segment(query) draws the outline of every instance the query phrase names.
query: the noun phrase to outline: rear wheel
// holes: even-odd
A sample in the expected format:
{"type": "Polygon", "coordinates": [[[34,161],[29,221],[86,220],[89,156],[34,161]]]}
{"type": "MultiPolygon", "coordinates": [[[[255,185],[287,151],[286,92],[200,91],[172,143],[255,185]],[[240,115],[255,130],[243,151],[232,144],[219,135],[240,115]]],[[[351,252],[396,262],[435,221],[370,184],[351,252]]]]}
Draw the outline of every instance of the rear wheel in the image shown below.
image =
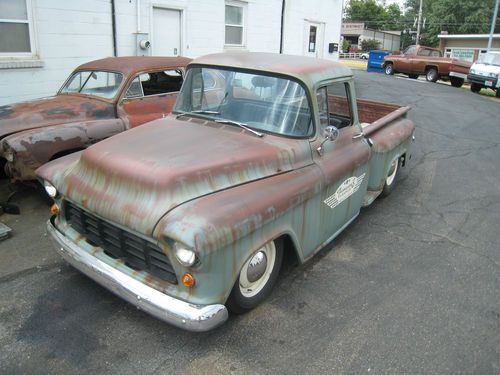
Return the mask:
{"type": "Polygon", "coordinates": [[[283,255],[283,241],[279,240],[274,240],[268,242],[250,256],[245,262],[233,287],[226,304],[230,311],[238,314],[246,312],[254,308],[269,296],[277,280],[281,266],[283,255]]]}
{"type": "Polygon", "coordinates": [[[482,86],[476,83],[471,83],[470,88],[471,91],[475,93],[477,93],[481,90],[482,86]]]}
{"type": "Polygon", "coordinates": [[[496,98],[500,98],[500,88],[499,88],[497,89],[496,90],[496,95],[495,93],[496,98]]]}
{"type": "Polygon", "coordinates": [[[382,198],[387,196],[391,193],[394,188],[396,184],[396,178],[399,171],[400,165],[400,158],[397,158],[392,162],[387,175],[384,186],[380,195],[382,198]]]}
{"type": "Polygon", "coordinates": [[[464,83],[464,79],[457,77],[450,77],[450,81],[452,86],[454,87],[458,87],[458,88],[462,87],[463,83],[464,83]]]}
{"type": "Polygon", "coordinates": [[[394,68],[392,63],[388,63],[388,65],[387,63],[384,70],[386,75],[393,75],[394,73],[394,68]]]}
{"type": "Polygon", "coordinates": [[[436,69],[431,67],[432,68],[428,68],[428,69],[426,72],[426,80],[430,82],[436,82],[438,79],[438,73],[436,69]]]}

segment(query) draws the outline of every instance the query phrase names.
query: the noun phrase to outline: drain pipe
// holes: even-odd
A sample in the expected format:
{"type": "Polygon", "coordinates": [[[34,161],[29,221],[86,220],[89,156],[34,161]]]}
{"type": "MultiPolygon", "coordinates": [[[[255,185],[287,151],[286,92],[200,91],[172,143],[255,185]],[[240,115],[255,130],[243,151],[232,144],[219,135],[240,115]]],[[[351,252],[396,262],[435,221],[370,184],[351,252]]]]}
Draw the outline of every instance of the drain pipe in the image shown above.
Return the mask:
{"type": "Polygon", "coordinates": [[[282,54],[283,52],[283,48],[284,30],[284,25],[285,7],[285,0],[282,0],[281,20],[280,37],[280,48],[279,53],[282,54]]]}
{"type": "Polygon", "coordinates": [[[137,17],[137,33],[140,33],[141,31],[141,7],[140,0],[136,0],[137,9],[136,13],[137,17]]]}
{"type": "Polygon", "coordinates": [[[116,24],[116,17],[115,4],[115,0],[111,0],[112,23],[112,28],[113,48],[113,56],[117,57],[117,43],[116,24]]]}

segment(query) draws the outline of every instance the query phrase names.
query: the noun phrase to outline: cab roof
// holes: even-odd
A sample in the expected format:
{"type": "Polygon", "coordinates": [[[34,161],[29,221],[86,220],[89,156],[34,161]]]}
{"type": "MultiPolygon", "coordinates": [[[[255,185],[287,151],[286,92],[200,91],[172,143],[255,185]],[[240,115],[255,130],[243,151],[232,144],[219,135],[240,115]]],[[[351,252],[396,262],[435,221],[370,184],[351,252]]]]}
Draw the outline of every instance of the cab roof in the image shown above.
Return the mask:
{"type": "Polygon", "coordinates": [[[168,57],[146,56],[127,56],[125,57],[112,57],[91,61],[78,66],[74,71],[83,70],[103,70],[120,72],[126,75],[134,74],[148,70],[161,69],[165,70],[170,69],[183,68],[193,59],[182,57],[168,57]]]}
{"type": "Polygon", "coordinates": [[[328,79],[332,79],[352,76],[352,71],[348,68],[338,63],[327,60],[310,57],[258,52],[226,52],[202,56],[192,61],[189,65],[210,65],[222,67],[227,67],[260,71],[264,72],[287,75],[294,77],[306,83],[308,87],[312,87],[318,82],[328,79]]]}

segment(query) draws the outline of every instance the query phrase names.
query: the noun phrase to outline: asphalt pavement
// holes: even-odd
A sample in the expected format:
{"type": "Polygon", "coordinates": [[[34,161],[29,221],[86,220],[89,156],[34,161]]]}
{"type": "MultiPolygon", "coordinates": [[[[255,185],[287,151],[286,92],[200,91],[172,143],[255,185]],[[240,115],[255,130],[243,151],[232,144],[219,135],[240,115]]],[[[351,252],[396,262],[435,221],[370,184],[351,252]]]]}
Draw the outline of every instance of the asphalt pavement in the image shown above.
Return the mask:
{"type": "Polygon", "coordinates": [[[220,328],[208,333],[189,333],[160,322],[118,298],[65,263],[57,256],[45,233],[45,222],[49,215],[48,208],[35,191],[26,188],[13,197],[23,210],[21,216],[1,215],[0,220],[13,229],[11,238],[0,242],[0,373],[116,373],[123,374],[176,373],[199,374],[231,373],[238,374],[300,373],[357,374],[500,374],[500,102],[448,86],[356,71],[358,97],[412,106],[409,117],[417,124],[413,157],[404,168],[390,197],[374,202],[336,239],[305,265],[287,264],[282,271],[279,282],[268,301],[246,315],[232,317],[220,328]]]}

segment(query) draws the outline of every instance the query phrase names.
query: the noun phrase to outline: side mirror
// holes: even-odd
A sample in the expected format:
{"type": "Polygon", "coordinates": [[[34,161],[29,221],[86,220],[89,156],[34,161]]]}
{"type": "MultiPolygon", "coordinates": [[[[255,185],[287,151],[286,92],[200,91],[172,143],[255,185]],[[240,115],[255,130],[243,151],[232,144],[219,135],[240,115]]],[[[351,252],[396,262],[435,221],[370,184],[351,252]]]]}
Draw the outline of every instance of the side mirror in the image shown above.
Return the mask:
{"type": "Polygon", "coordinates": [[[321,156],[323,155],[323,146],[325,142],[330,141],[334,141],[338,138],[339,134],[339,129],[334,126],[329,125],[331,126],[327,126],[324,130],[324,136],[325,138],[321,143],[317,149],[318,154],[321,156]]]}
{"type": "Polygon", "coordinates": [[[339,134],[339,129],[334,126],[327,126],[324,130],[324,134],[325,140],[335,141],[338,138],[339,134]]]}

